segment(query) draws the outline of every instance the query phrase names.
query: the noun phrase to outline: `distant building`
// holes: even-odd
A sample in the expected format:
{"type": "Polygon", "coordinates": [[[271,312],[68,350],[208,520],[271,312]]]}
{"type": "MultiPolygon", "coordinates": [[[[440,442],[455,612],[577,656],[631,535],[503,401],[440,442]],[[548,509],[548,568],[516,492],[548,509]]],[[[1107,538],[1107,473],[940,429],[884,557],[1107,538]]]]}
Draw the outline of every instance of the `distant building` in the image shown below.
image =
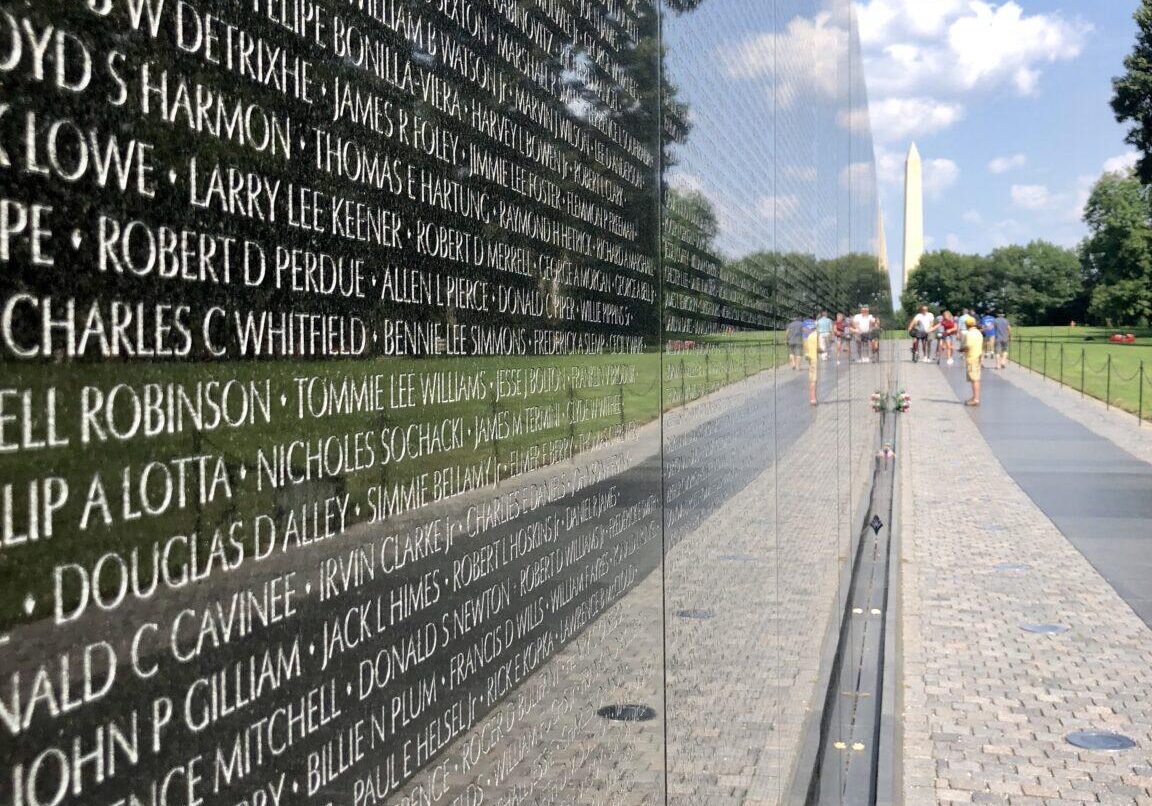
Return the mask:
{"type": "Polygon", "coordinates": [[[910,274],[918,268],[924,251],[923,186],[921,157],[914,142],[910,147],[906,163],[905,194],[904,244],[903,259],[903,287],[906,289],[910,274]]]}

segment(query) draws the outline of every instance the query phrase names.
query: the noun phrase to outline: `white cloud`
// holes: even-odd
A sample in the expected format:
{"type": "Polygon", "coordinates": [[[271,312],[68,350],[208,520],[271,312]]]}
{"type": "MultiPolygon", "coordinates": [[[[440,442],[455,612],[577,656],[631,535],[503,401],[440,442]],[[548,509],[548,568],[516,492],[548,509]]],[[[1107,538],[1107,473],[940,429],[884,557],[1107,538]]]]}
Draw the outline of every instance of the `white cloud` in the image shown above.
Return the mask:
{"type": "Polygon", "coordinates": [[[841,186],[846,189],[850,189],[857,192],[874,186],[875,180],[874,168],[872,162],[857,162],[852,163],[841,170],[840,177],[841,186]]]}
{"type": "Polygon", "coordinates": [[[1027,158],[1025,154],[1019,153],[1014,155],[1002,157],[997,157],[989,162],[988,168],[991,173],[999,175],[1023,167],[1027,164],[1027,158]]]}
{"type": "Polygon", "coordinates": [[[1054,198],[1046,185],[1012,185],[1010,192],[1013,205],[1026,210],[1036,211],[1048,209],[1055,203],[1054,198]]]}
{"type": "Polygon", "coordinates": [[[1011,82],[1020,94],[1034,93],[1040,74],[1039,65],[1074,59],[1080,55],[1089,26],[1081,22],[1069,22],[1055,14],[1038,14],[1027,16],[1015,1],[998,6],[979,0],[973,0],[969,5],[971,14],[957,19],[949,29],[948,42],[955,59],[954,76],[963,86],[971,88],[979,84],[1011,82]]]}
{"type": "Polygon", "coordinates": [[[879,100],[872,105],[871,116],[875,139],[882,141],[904,141],[908,139],[931,134],[951,127],[964,116],[964,108],[961,104],[938,101],[927,97],[891,98],[879,100]]]}
{"type": "Polygon", "coordinates": [[[939,198],[947,190],[956,184],[959,178],[960,170],[957,164],[953,160],[942,158],[937,158],[923,161],[923,181],[925,194],[930,198],[939,198]]]}
{"type": "Polygon", "coordinates": [[[952,251],[957,252],[962,251],[962,243],[958,235],[950,232],[945,238],[945,248],[952,251]]]}
{"type": "Polygon", "coordinates": [[[1124,154],[1108,159],[1103,165],[1104,172],[1111,172],[1126,173],[1135,166],[1139,156],[1138,152],[1134,151],[1129,151],[1124,154]]]}
{"type": "Polygon", "coordinates": [[[833,22],[831,14],[822,12],[813,17],[795,16],[782,32],[760,34],[721,51],[720,56],[726,64],[729,76],[736,78],[771,78],[777,105],[787,106],[814,93],[827,98],[835,98],[840,88],[840,74],[836,56],[849,46],[848,29],[833,22]]]}
{"type": "Polygon", "coordinates": [[[758,200],[756,208],[761,217],[769,221],[775,221],[790,218],[796,215],[800,209],[800,200],[798,196],[789,194],[784,195],[764,196],[758,200]]]}
{"type": "Polygon", "coordinates": [[[883,184],[894,185],[903,185],[905,168],[905,155],[881,143],[877,143],[875,147],[875,153],[877,165],[877,173],[879,181],[883,184]]]}
{"type": "Polygon", "coordinates": [[[992,224],[987,228],[987,232],[992,242],[993,246],[998,247],[1020,242],[1024,234],[1024,229],[1016,219],[1005,219],[992,224]]]}
{"type": "Polygon", "coordinates": [[[981,225],[984,221],[983,215],[978,210],[969,210],[963,214],[962,219],[967,223],[975,225],[981,225]]]}
{"type": "Polygon", "coordinates": [[[1007,87],[1024,96],[1038,90],[1045,66],[1079,57],[1092,26],[1078,18],[1070,19],[1058,13],[1026,13],[1018,1],[996,2],[989,0],[857,0],[857,12],[870,93],[873,99],[873,110],[887,110],[874,116],[874,133],[878,140],[896,141],[949,128],[962,119],[968,98],[1007,87]]]}
{"type": "Polygon", "coordinates": [[[786,177],[805,183],[810,184],[816,181],[818,176],[818,172],[815,165],[788,165],[783,168],[783,172],[786,177]]]}

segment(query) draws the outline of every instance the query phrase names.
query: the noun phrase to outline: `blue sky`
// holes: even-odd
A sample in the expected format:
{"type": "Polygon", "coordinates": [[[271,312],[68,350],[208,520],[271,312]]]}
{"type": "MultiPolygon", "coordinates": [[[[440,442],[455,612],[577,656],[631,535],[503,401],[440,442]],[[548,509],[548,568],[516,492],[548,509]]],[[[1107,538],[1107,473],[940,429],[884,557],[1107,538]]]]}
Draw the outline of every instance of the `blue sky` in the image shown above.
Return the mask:
{"type": "Polygon", "coordinates": [[[1084,236],[1080,214],[1088,189],[1104,170],[1131,164],[1133,150],[1123,142],[1124,128],[1114,121],[1109,105],[1112,77],[1122,71],[1122,60],[1133,44],[1135,0],[1014,0],[1007,2],[972,0],[865,0],[856,4],[864,48],[884,214],[894,275],[902,263],[902,178],[904,154],[914,139],[926,164],[925,225],[930,247],[985,252],[999,245],[1041,238],[1072,247],[1084,236]]]}
{"type": "MultiPolygon", "coordinates": [[[[884,212],[894,287],[902,275],[904,157],[915,140],[924,163],[926,247],[983,253],[1001,245],[1043,239],[1074,247],[1086,233],[1079,215],[1092,184],[1103,172],[1131,165],[1135,157],[1110,109],[1111,84],[1134,40],[1136,0],[854,0],[864,57],[881,205],[884,212]]],[[[822,239],[803,212],[813,190],[793,171],[812,160],[803,154],[806,138],[818,138],[828,123],[787,136],[807,108],[825,109],[835,101],[838,80],[835,61],[821,57],[844,47],[846,22],[842,0],[792,0],[770,4],[757,0],[715,0],[680,18],[670,14],[665,30],[671,75],[693,112],[694,131],[670,177],[673,184],[705,193],[720,218],[719,249],[733,256],[758,248],[807,249],[823,255],[822,239]],[[746,159],[763,152],[763,132],[772,128],[773,94],[777,98],[776,140],[766,161],[746,159]]]]}

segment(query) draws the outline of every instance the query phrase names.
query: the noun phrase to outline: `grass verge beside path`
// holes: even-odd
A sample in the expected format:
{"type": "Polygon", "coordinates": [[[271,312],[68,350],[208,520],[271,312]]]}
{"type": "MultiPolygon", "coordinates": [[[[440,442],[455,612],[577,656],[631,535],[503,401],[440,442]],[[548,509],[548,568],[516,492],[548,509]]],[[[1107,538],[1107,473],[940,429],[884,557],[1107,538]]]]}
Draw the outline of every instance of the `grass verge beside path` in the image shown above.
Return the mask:
{"type": "Polygon", "coordinates": [[[1020,327],[1014,329],[1011,359],[1020,366],[1062,383],[1076,390],[1146,419],[1152,415],[1152,329],[1115,329],[1082,327],[1020,327]],[[1137,337],[1136,344],[1113,344],[1107,340],[1113,332],[1131,333],[1137,337]],[[1141,395],[1141,379],[1143,375],[1143,389],[1141,395]]]}

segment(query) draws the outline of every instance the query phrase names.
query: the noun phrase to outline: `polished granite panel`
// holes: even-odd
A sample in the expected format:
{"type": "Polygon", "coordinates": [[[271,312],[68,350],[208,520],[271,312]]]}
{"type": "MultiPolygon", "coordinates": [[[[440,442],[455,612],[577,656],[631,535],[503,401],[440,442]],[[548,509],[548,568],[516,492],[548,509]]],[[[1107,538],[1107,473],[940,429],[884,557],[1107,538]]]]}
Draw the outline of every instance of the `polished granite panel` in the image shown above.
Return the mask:
{"type": "Polygon", "coordinates": [[[797,775],[797,752],[819,698],[820,651],[844,595],[839,585],[875,435],[865,402],[874,380],[828,354],[814,365],[820,409],[807,405],[808,372],[786,368],[788,322],[888,300],[875,264],[876,179],[851,5],[845,0],[664,0],[0,0],[0,802],[21,806],[72,804],[505,804],[718,803],[722,789],[754,802],[782,801],[797,775]],[[748,640],[738,654],[763,677],[740,698],[715,675],[721,644],[748,640]]]}

